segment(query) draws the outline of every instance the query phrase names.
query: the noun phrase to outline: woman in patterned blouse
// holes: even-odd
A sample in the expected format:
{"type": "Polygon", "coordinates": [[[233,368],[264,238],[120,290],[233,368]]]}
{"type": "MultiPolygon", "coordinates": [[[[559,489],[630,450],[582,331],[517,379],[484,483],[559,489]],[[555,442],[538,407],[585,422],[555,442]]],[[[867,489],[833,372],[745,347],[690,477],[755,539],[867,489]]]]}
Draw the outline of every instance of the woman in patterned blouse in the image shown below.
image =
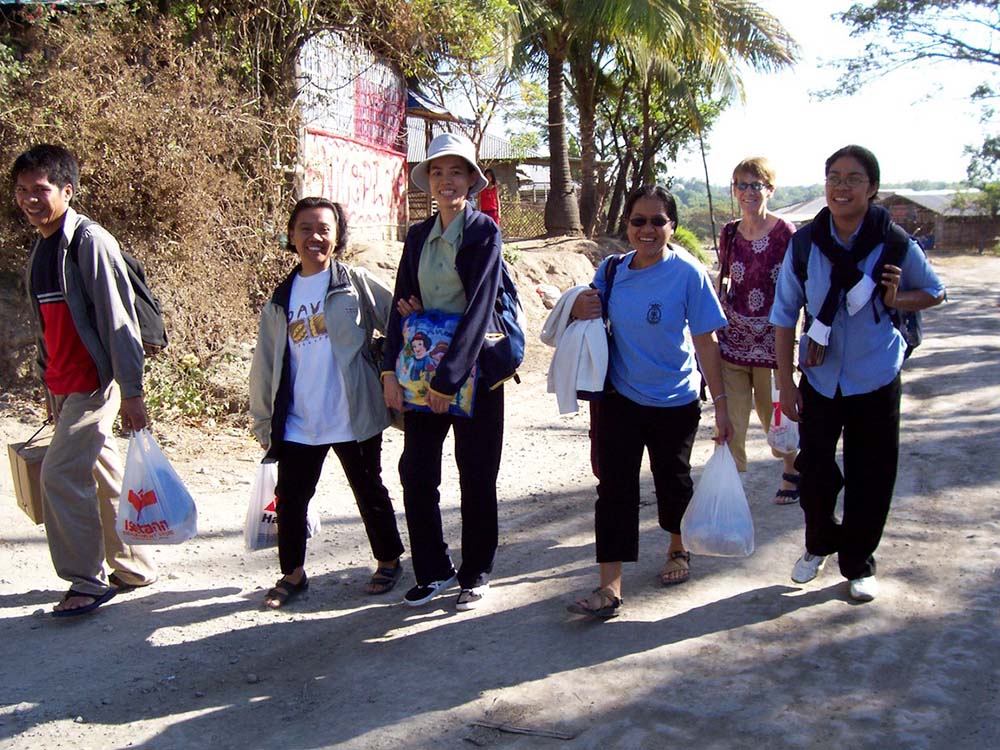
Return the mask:
{"type": "MultiPolygon", "coordinates": [[[[754,405],[765,432],[769,429],[773,411],[771,393],[772,373],[777,367],[775,351],[775,330],[767,320],[774,301],[775,286],[785,252],[796,227],[768,211],[767,202],[774,190],[774,167],[765,157],[753,157],[742,160],[733,170],[732,191],[739,203],[741,218],[724,226],[720,240],[720,260],[719,295],[729,324],[717,333],[721,352],[725,388],[734,434],[729,446],[740,471],[747,471],[745,444],[751,406],[754,405]]],[[[784,460],[783,481],[774,499],[779,505],[798,501],[798,477],[794,468],[794,454],[783,456],[773,453],[784,460]]]]}

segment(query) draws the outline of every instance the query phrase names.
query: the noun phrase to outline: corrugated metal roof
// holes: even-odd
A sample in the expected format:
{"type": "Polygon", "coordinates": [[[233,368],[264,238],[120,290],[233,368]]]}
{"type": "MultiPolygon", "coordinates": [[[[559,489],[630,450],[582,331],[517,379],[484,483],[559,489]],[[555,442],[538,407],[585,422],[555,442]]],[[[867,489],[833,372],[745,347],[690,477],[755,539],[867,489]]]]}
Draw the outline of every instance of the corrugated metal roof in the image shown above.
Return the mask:
{"type": "Polygon", "coordinates": [[[938,214],[946,216],[987,216],[989,212],[971,203],[963,209],[953,206],[956,197],[960,194],[973,198],[981,191],[974,189],[970,189],[961,191],[950,189],[920,191],[908,189],[897,189],[880,194],[879,200],[883,202],[893,196],[906,199],[938,214]]]}
{"type": "MultiPolygon", "coordinates": [[[[896,197],[910,201],[937,214],[945,216],[964,216],[969,217],[990,215],[988,211],[975,205],[970,205],[963,209],[957,208],[952,204],[959,193],[973,197],[981,191],[974,189],[960,191],[951,189],[921,191],[909,189],[895,189],[880,192],[876,202],[882,203],[891,198],[896,197]]],[[[794,223],[799,224],[810,221],[826,204],[825,195],[817,198],[773,210],[774,214],[794,223]]]]}
{"type": "MultiPolygon", "coordinates": [[[[479,146],[478,159],[482,162],[509,161],[521,161],[531,158],[543,158],[542,154],[529,149],[520,149],[516,147],[507,139],[488,133],[483,136],[479,146]]],[[[426,159],[427,125],[431,125],[431,138],[447,130],[418,118],[407,117],[407,162],[412,163],[417,163],[426,159]]]]}

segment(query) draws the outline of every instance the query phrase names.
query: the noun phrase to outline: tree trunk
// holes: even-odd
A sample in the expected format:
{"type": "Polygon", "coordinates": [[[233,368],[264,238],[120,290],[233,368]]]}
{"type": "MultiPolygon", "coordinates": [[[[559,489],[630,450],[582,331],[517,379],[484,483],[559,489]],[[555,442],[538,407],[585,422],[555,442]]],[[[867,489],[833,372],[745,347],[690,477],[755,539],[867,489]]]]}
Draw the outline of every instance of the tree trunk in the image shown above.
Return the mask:
{"type": "Polygon", "coordinates": [[[582,233],[579,208],[571,177],[566,131],[563,91],[564,87],[563,75],[566,53],[565,40],[559,40],[548,47],[548,127],[550,158],[550,191],[546,203],[544,217],[547,236],[578,235],[582,233]]]}
{"type": "Polygon", "coordinates": [[[618,222],[620,212],[623,206],[628,175],[632,165],[633,159],[630,149],[622,157],[609,205],[606,227],[606,233],[610,235],[619,231],[618,222]]]}
{"type": "Polygon", "coordinates": [[[572,79],[575,83],[576,101],[579,114],[581,161],[581,172],[579,206],[580,216],[584,234],[588,237],[593,237],[599,206],[597,190],[595,130],[596,126],[596,67],[590,50],[586,50],[586,56],[574,55],[570,62],[572,79]]]}

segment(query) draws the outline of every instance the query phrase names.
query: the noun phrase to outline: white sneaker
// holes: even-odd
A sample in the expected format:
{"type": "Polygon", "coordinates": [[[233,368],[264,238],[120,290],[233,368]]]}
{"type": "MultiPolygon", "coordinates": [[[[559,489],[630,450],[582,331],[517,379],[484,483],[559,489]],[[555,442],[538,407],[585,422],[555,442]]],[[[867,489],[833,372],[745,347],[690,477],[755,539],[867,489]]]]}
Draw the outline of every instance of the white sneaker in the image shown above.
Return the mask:
{"type": "Polygon", "coordinates": [[[850,580],[850,595],[852,599],[861,602],[868,602],[873,600],[878,594],[879,590],[879,586],[875,576],[868,576],[850,580]]]}
{"type": "Polygon", "coordinates": [[[826,562],[826,556],[813,555],[805,551],[800,558],[796,561],[791,574],[791,579],[797,583],[806,583],[814,579],[823,568],[826,562]]]}
{"type": "Polygon", "coordinates": [[[489,591],[489,584],[485,583],[473,588],[462,588],[456,602],[456,611],[469,611],[475,609],[482,604],[489,591]]]}

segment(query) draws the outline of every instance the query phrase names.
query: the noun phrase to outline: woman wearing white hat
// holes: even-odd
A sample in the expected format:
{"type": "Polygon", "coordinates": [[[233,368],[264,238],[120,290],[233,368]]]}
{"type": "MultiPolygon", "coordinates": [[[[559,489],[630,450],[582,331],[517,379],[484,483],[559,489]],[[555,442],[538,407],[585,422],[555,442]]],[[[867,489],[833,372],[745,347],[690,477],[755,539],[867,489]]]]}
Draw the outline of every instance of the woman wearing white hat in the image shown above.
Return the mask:
{"type": "Polygon", "coordinates": [[[395,375],[396,360],[402,348],[402,321],[409,313],[426,309],[461,315],[451,343],[430,378],[427,400],[431,413],[408,411],[404,415],[405,435],[400,470],[416,585],[405,594],[404,603],[420,607],[456,583],[462,587],[455,607],[460,611],[474,609],[486,596],[498,540],[496,479],[499,470],[503,432],[503,386],[490,347],[483,347],[494,313],[502,269],[501,236],[495,222],[472,206],[468,199],[488,184],[475,161],[475,146],[464,136],[444,133],[431,141],[427,158],[412,170],[413,183],[437,202],[439,213],[409,229],[397,274],[393,307],[389,320],[382,373],[385,402],[393,409],[403,408],[403,391],[395,375]],[[443,536],[439,504],[443,442],[450,429],[454,429],[456,461],[461,485],[462,563],[456,572],[443,536]],[[453,416],[448,411],[454,397],[476,366],[477,378],[471,417],[453,416]]]}

